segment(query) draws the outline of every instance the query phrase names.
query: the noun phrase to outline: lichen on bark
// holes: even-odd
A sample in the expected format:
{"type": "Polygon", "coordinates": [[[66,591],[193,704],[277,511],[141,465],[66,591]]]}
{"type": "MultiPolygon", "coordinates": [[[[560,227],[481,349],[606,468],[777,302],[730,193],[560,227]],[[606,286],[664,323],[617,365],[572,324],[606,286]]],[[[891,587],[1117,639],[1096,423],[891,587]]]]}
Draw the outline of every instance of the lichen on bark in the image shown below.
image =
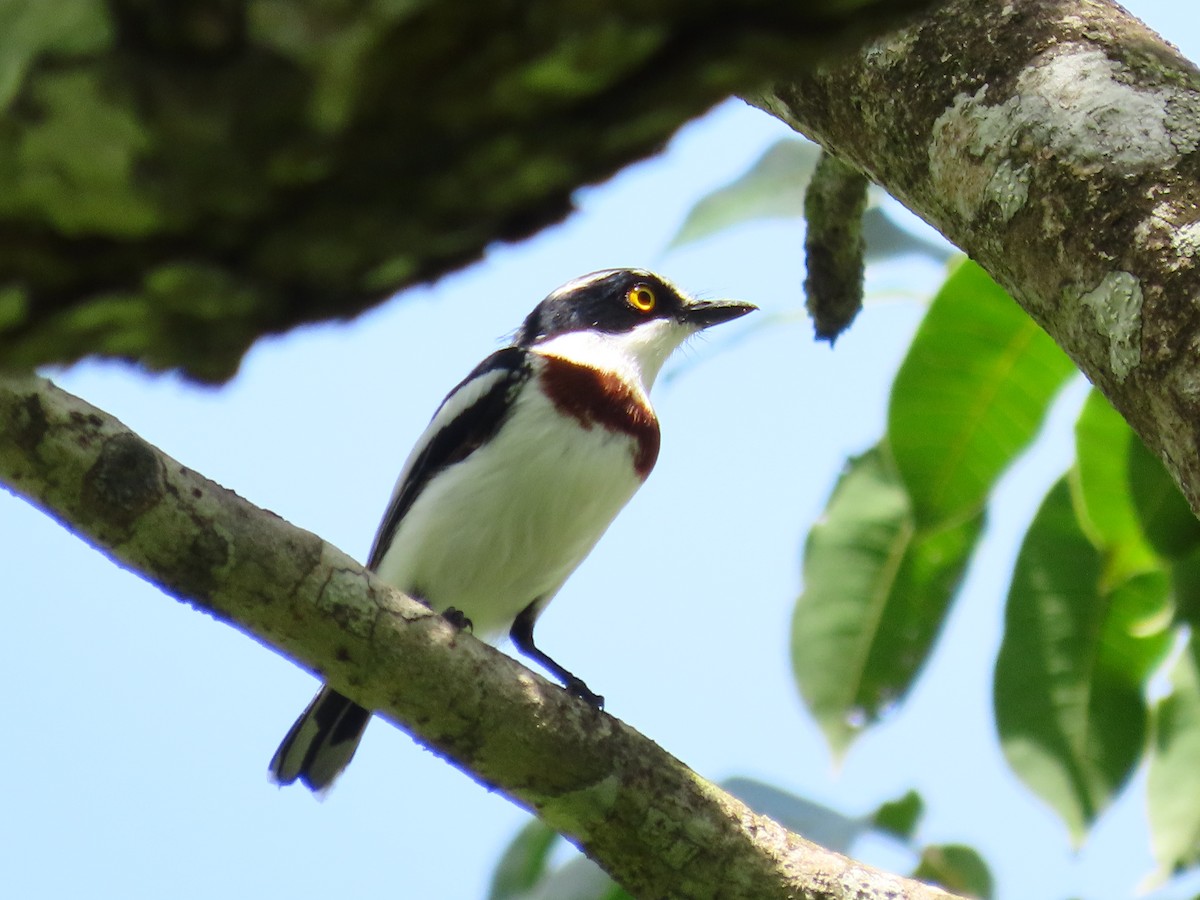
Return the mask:
{"type": "Polygon", "coordinates": [[[1200,72],[1177,51],[1114,3],[1097,0],[1015,0],[1000,5],[986,0],[951,0],[906,30],[880,39],[855,59],[797,75],[750,99],[862,169],[984,266],[1057,341],[1167,463],[1195,510],[1200,510],[1200,382],[1193,359],[1200,342],[1200,276],[1196,255],[1200,230],[1200,72]]]}

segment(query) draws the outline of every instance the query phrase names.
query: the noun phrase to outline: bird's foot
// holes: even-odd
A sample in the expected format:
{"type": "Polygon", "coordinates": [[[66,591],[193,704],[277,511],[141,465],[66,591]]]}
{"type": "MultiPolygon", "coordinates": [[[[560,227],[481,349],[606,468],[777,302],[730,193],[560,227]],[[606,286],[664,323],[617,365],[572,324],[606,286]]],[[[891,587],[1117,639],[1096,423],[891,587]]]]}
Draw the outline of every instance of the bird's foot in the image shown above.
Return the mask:
{"type": "Polygon", "coordinates": [[[566,681],[564,687],[567,692],[573,696],[578,697],[597,710],[602,710],[604,707],[604,697],[593,692],[588,687],[582,680],[571,675],[566,681]]]}
{"type": "Polygon", "coordinates": [[[449,607],[441,614],[444,619],[452,625],[460,630],[464,630],[473,631],[473,622],[463,612],[453,607],[449,607]]]}

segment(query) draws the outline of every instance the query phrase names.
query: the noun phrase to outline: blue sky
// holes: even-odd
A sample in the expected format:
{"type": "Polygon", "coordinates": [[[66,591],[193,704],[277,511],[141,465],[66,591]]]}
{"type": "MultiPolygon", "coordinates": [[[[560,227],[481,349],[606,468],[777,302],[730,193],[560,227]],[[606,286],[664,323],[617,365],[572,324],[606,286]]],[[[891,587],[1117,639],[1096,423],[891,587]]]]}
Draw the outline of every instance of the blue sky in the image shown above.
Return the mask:
{"type": "MultiPolygon", "coordinates": [[[[1066,830],[1006,770],[991,725],[990,684],[1008,572],[1020,534],[1046,488],[1069,461],[1070,400],[1061,405],[1057,433],[1007,479],[982,551],[933,661],[910,700],[835,766],[791,684],[786,642],[804,534],[821,509],[844,458],[873,444],[883,429],[887,388],[941,270],[928,264],[889,265],[870,273],[870,306],[834,349],[816,343],[802,318],[802,225],[791,221],[751,224],[668,254],[664,249],[694,200],[740,174],[786,127],[734,101],[684,130],[664,154],[578,196],[580,212],[527,244],[493,247],[483,262],[347,324],[308,328],[258,345],[233,383],[215,391],[109,364],[86,364],[55,376],[63,386],[113,414],[178,460],[361,558],[365,554],[397,471],[445,391],[511,332],[540,297],[570,277],[608,266],[648,266],[698,294],[749,299],[765,311],[694,342],[669,365],[654,393],[664,440],[656,472],[539,622],[538,643],[607,698],[607,708],[710,778],[750,775],[856,815],[916,787],[929,805],[921,839],[974,844],[994,865],[1004,897],[1126,897],[1150,868],[1139,784],[1108,813],[1084,848],[1073,855],[1066,830]]],[[[9,594],[0,645],[7,739],[0,743],[0,765],[9,775],[0,828],[0,859],[12,897],[482,897],[498,854],[526,817],[381,722],[373,724],[352,767],[324,801],[267,782],[266,762],[317,683],[291,663],[125,573],[22,501],[0,493],[0,560],[9,594]]],[[[1126,4],[1194,58],[1200,54],[1183,10],[1166,1],[1126,4]]],[[[880,846],[863,848],[881,865],[903,867],[911,861],[880,846]]]]}

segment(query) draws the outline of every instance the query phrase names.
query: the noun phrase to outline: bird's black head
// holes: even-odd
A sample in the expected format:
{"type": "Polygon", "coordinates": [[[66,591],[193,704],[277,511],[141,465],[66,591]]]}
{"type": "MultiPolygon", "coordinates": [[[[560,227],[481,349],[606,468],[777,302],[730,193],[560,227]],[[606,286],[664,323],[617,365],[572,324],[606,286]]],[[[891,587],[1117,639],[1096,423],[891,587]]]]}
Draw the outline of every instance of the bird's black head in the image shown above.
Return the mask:
{"type": "Polygon", "coordinates": [[[516,335],[515,345],[526,347],[571,332],[592,331],[607,334],[629,333],[644,323],[658,320],[671,321],[695,331],[742,315],[754,309],[752,305],[738,301],[700,301],[686,296],[662,277],[643,269],[610,269],[594,272],[568,282],[551,293],[531,312],[516,335]]]}

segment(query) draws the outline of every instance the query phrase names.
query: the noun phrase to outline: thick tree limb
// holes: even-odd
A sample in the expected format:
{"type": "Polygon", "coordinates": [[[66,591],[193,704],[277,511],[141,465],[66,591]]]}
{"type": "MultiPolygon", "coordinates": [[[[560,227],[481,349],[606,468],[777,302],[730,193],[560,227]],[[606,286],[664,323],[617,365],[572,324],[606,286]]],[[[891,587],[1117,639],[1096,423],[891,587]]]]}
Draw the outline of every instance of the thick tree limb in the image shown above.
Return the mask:
{"type": "Polygon", "coordinates": [[[0,98],[0,368],[25,368],[97,354],[121,357],[215,381],[230,377],[253,339],[302,323],[357,314],[403,287],[430,280],[478,258],[490,242],[520,238],[561,219],[570,209],[572,192],[658,150],[678,127],[732,94],[767,83],[772,69],[843,52],[930,0],[711,0],[707,2],[539,0],[489,3],[296,0],[62,0],[6,3],[3,18],[5,63],[0,98]]]}
{"type": "Polygon", "coordinates": [[[854,60],[797,75],[752,100],[861,169],[981,263],[1060,344],[1166,462],[1197,512],[1200,503],[1200,279],[1200,72],[1170,46],[1115,4],[1098,0],[955,0],[940,3],[928,18],[871,46],[854,60]]]}
{"type": "Polygon", "coordinates": [[[390,589],[337,549],[233,494],[166,456],[105,414],[37,377],[0,379],[0,480],[120,563],[187,602],[311,668],[354,699],[389,719],[479,781],[500,790],[570,838],[636,897],[934,900],[951,896],[921,883],[891,876],[818,847],[747,808],[617,719],[587,706],[504,655],[457,630],[416,602],[390,589]]]}

